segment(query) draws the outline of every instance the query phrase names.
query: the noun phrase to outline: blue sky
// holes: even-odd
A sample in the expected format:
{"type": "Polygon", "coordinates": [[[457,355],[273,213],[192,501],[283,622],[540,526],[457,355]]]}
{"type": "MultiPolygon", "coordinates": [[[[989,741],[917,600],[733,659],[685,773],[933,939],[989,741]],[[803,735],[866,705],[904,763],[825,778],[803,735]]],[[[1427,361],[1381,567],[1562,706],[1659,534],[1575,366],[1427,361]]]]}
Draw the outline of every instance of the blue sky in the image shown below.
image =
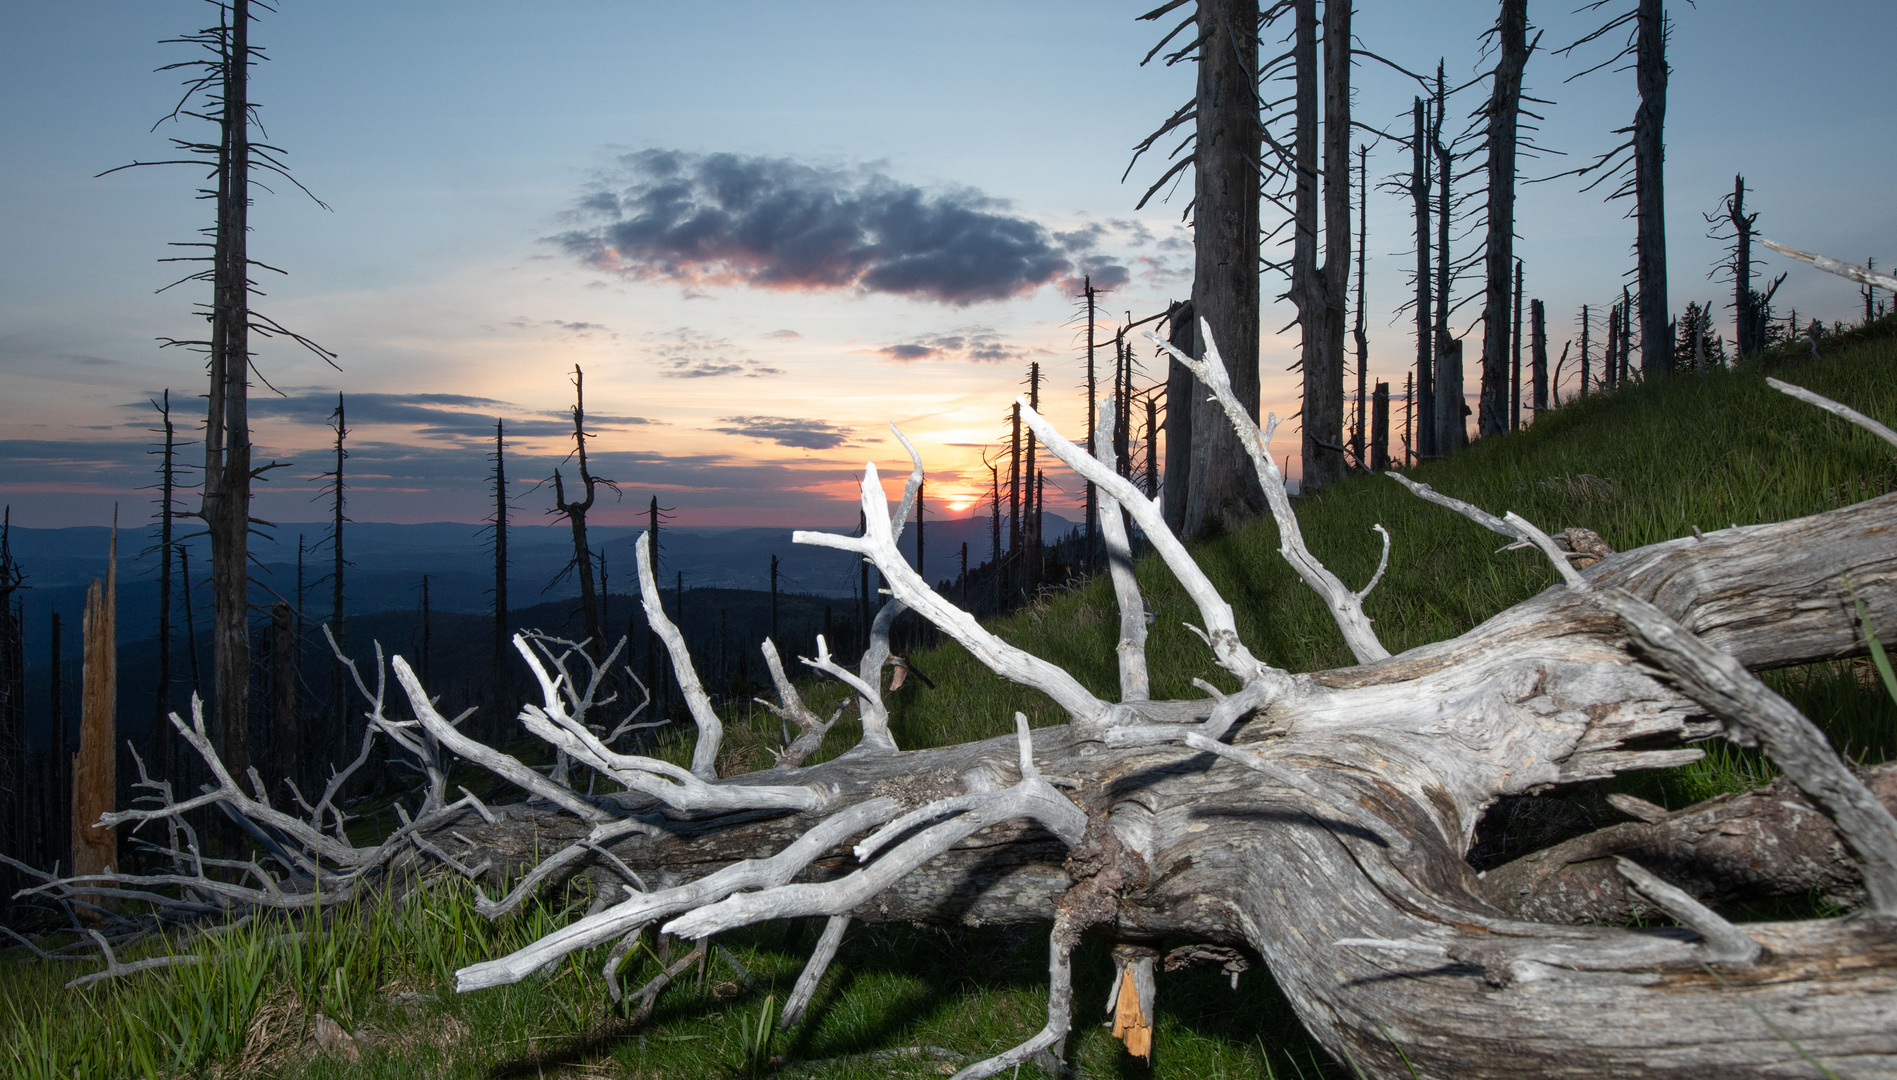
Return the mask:
{"type": "MultiPolygon", "coordinates": [[[[584,364],[600,472],[623,483],[627,499],[600,516],[628,523],[655,493],[687,523],[826,525],[850,517],[849,482],[867,459],[899,472],[892,420],[920,445],[945,511],[972,500],[1029,360],[1048,369],[1048,412],[1076,436],[1083,407],[1072,276],[1089,271],[1121,285],[1103,301],[1102,324],[1154,312],[1189,289],[1184,198],[1132,208],[1162,166],[1145,161],[1121,184],[1129,148],[1191,93],[1192,71],[1137,63],[1160,32],[1133,4],[364,3],[285,0],[254,32],[271,57],[252,81],[268,135],[330,211],[285,188],[257,195],[252,256],[292,273],[265,276],[262,310],[340,353],[340,374],[278,342],[260,345],[258,365],[287,398],[256,394],[259,452],[290,461],[260,496],[265,516],[308,521],[333,394],[351,395],[359,486],[351,514],[366,521],[477,520],[485,511],[483,439],[499,415],[518,433],[512,472],[526,517],[550,501],[530,484],[553,469],[572,365],[584,364]],[[725,227],[707,236],[668,214],[679,196],[721,208],[725,227]]],[[[191,124],[149,128],[174,99],[181,48],[157,42],[205,22],[210,7],[185,0],[11,2],[0,57],[7,153],[0,168],[0,494],[19,525],[98,524],[147,496],[149,396],[169,386],[187,416],[203,386],[196,360],[155,340],[193,334],[192,287],[154,295],[172,268],[156,262],[208,220],[189,169],[100,170],[166,154],[165,135],[202,133],[191,124]]],[[[1719,253],[1701,218],[1744,171],[1764,235],[1856,261],[1897,259],[1897,212],[1890,197],[1896,105],[1881,79],[1897,36],[1897,7],[1874,0],[1673,4],[1667,202],[1673,306],[1728,295],[1704,276],[1719,253]]],[[[1581,304],[1611,303],[1632,263],[1625,210],[1560,180],[1524,187],[1517,221],[1530,295],[1547,301],[1557,350],[1581,304]]],[[[1611,146],[1635,106],[1630,72],[1561,80],[1610,54],[1604,43],[1571,59],[1537,53],[1528,67],[1529,92],[1554,100],[1538,140],[1571,156],[1525,161],[1524,176],[1550,174],[1611,146]]],[[[1355,19],[1361,45],[1417,70],[1445,57],[1452,82],[1470,78],[1495,4],[1364,2],[1355,19]]],[[[1400,195],[1371,192],[1368,285],[1373,376],[1400,384],[1412,347],[1399,304],[1411,227],[1400,195]]],[[[1771,259],[1766,271],[1790,270],[1777,309],[1848,321],[1862,309],[1854,285],[1771,259]]],[[[1266,408],[1295,412],[1289,304],[1268,304],[1263,355],[1266,408]]],[[[1360,65],[1356,118],[1404,128],[1411,91],[1398,75],[1360,65]]],[[[1544,45],[1566,44],[1602,17],[1533,3],[1544,45]]],[[[1372,181],[1407,167],[1407,152],[1386,143],[1371,152],[1372,181]]],[[[1297,434],[1287,424],[1275,450],[1293,453],[1297,434]]]]}

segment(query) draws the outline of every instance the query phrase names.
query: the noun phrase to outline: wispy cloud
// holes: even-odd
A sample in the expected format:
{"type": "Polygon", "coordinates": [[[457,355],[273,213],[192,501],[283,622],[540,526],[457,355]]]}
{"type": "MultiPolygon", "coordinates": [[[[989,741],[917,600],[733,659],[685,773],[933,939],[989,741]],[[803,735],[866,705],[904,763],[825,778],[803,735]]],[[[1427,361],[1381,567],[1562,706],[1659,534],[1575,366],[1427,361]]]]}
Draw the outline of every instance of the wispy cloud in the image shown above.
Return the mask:
{"type": "Polygon", "coordinates": [[[845,443],[850,435],[849,429],[822,420],[761,416],[728,416],[718,418],[723,426],[712,429],[720,432],[774,442],[780,445],[799,448],[820,450],[834,448],[845,443]]]}
{"type": "Polygon", "coordinates": [[[707,378],[734,375],[758,378],[783,374],[783,369],[759,363],[730,339],[704,333],[688,327],[680,327],[673,330],[649,333],[643,336],[645,354],[657,366],[662,377],[686,379],[707,378]]]}
{"type": "Polygon", "coordinates": [[[938,360],[956,360],[981,363],[995,363],[1018,360],[1028,355],[1028,350],[1005,342],[998,331],[991,327],[975,325],[935,334],[927,334],[879,347],[875,352],[890,360],[906,363],[927,359],[938,360]]]}
{"type": "Polygon", "coordinates": [[[790,290],[856,289],[963,305],[1012,297],[1083,274],[1124,282],[1125,268],[1091,250],[1102,230],[1097,225],[1058,235],[973,187],[926,191],[868,167],[820,167],[793,158],[691,153],[652,149],[626,154],[571,212],[578,227],[550,239],[588,265],[638,278],[670,279],[689,286],[713,283],[790,290]]]}
{"type": "MultiPolygon", "coordinates": [[[[423,436],[463,439],[492,437],[496,418],[504,419],[509,436],[524,437],[557,436],[571,432],[571,418],[564,411],[528,410],[507,402],[483,397],[436,393],[356,393],[345,395],[346,417],[351,426],[385,425],[407,427],[423,436]]],[[[252,397],[249,407],[253,415],[309,424],[329,424],[338,401],[334,392],[298,392],[285,397],[252,397]]],[[[595,431],[656,423],[643,417],[589,413],[586,417],[589,429],[595,431]]]]}

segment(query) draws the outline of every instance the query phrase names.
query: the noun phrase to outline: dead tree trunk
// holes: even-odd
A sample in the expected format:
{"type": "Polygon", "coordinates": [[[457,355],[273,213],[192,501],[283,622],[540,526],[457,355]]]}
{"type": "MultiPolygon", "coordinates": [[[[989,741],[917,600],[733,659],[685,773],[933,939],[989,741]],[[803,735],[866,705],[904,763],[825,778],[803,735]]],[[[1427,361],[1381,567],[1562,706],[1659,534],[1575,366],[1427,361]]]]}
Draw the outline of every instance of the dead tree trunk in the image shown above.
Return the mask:
{"type": "Polygon", "coordinates": [[[335,434],[333,471],[330,475],[332,490],[330,543],[332,559],[330,574],[331,612],[328,632],[333,639],[334,659],[331,664],[328,709],[329,737],[325,756],[333,761],[341,755],[336,748],[348,746],[347,734],[349,726],[348,683],[343,659],[348,644],[345,602],[345,574],[347,566],[344,531],[346,494],[345,464],[348,454],[344,443],[348,434],[344,396],[339,392],[337,406],[331,417],[335,434]]]}
{"type": "Polygon", "coordinates": [[[1390,391],[1388,382],[1378,381],[1373,392],[1371,423],[1372,431],[1369,467],[1372,472],[1380,473],[1392,468],[1389,450],[1390,420],[1390,391]]]}
{"type": "Polygon", "coordinates": [[[93,826],[115,808],[117,800],[116,767],[117,644],[116,635],[116,553],[117,531],[115,519],[104,580],[94,579],[88,591],[82,627],[84,644],[82,711],[78,751],[72,759],[72,804],[73,870],[76,875],[97,875],[118,863],[115,830],[93,826]]]}
{"type": "Polygon", "coordinates": [[[587,463],[586,439],[590,437],[584,430],[583,372],[577,364],[573,381],[576,392],[576,402],[571,411],[574,428],[575,450],[569,459],[576,461],[583,497],[570,501],[566,498],[560,469],[554,471],[555,505],[550,512],[565,516],[570,526],[574,555],[569,567],[576,575],[580,590],[580,606],[589,651],[598,659],[604,656],[604,642],[594,576],[593,556],[587,540],[586,515],[595,503],[598,485],[612,486],[612,482],[594,477],[587,463]]]}
{"type": "Polygon", "coordinates": [[[1637,233],[1636,250],[1640,319],[1641,372],[1648,377],[1674,369],[1674,337],[1669,327],[1666,243],[1664,209],[1664,124],[1668,70],[1665,54],[1666,21],[1661,0],[1639,0],[1636,16],[1636,81],[1640,100],[1633,131],[1637,233]]]}
{"type": "MultiPolygon", "coordinates": [[[[1167,527],[1176,536],[1184,536],[1191,456],[1195,382],[1190,370],[1176,359],[1169,358],[1166,388],[1165,451],[1162,500],[1167,527]]],[[[1169,317],[1167,338],[1175,350],[1193,353],[1196,328],[1193,303],[1189,300],[1176,307],[1169,317]]]]}
{"type": "Polygon", "coordinates": [[[1478,431],[1483,438],[1510,431],[1510,298],[1515,263],[1513,247],[1519,116],[1523,74],[1531,48],[1527,38],[1527,0],[1503,0],[1494,32],[1498,51],[1490,99],[1486,106],[1487,200],[1485,256],[1486,268],[1486,295],[1478,431]]]}
{"type": "MultiPolygon", "coordinates": [[[[1415,313],[1417,342],[1416,407],[1426,417],[1434,416],[1434,318],[1432,278],[1432,241],[1430,199],[1432,185],[1430,131],[1424,99],[1417,97],[1413,105],[1412,168],[1409,187],[1416,230],[1415,313]]],[[[1433,424],[1425,422],[1418,433],[1421,438],[1412,451],[1424,458],[1438,456],[1433,424]]]]}
{"type": "MultiPolygon", "coordinates": [[[[1225,354],[1235,392],[1255,415],[1258,408],[1260,131],[1255,88],[1258,73],[1257,0],[1202,0],[1198,5],[1199,48],[1193,217],[1195,262],[1192,302],[1195,328],[1202,322],[1210,325],[1225,354]]],[[[1243,468],[1244,452],[1216,409],[1194,393],[1191,454],[1182,524],[1185,534],[1197,537],[1209,523],[1227,529],[1256,514],[1261,507],[1255,483],[1243,468]]],[[[1204,342],[1197,342],[1193,355],[1203,355],[1204,342]]]]}
{"type": "Polygon", "coordinates": [[[172,776],[170,724],[165,719],[171,708],[172,664],[172,632],[171,613],[172,585],[171,564],[174,535],[176,434],[169,407],[169,392],[167,388],[157,404],[160,415],[162,435],[159,490],[159,537],[156,545],[143,554],[157,554],[159,562],[158,588],[157,667],[151,742],[151,766],[156,775],[172,776]]]}
{"type": "Polygon", "coordinates": [[[299,775],[299,759],[303,736],[300,723],[298,662],[300,650],[294,615],[289,603],[280,601],[271,606],[271,662],[273,771],[278,779],[294,782],[299,775]]]}
{"type": "Polygon", "coordinates": [[[248,612],[248,548],[252,470],[247,404],[250,322],[247,248],[251,144],[248,136],[249,0],[231,0],[222,75],[222,148],[217,175],[209,409],[201,512],[212,546],[213,684],[221,751],[228,766],[241,776],[248,768],[250,651],[248,612]]]}
{"type": "Polygon", "coordinates": [[[1365,469],[1368,462],[1365,456],[1368,346],[1365,319],[1365,275],[1367,256],[1367,145],[1360,144],[1358,151],[1358,216],[1356,294],[1353,334],[1356,354],[1357,380],[1354,422],[1352,426],[1352,456],[1356,469],[1365,469]]]}
{"type": "MultiPolygon", "coordinates": [[[[27,863],[35,860],[30,839],[40,833],[33,820],[30,794],[41,788],[31,770],[26,727],[25,690],[24,622],[17,592],[24,587],[24,577],[11,552],[10,505],[0,515],[0,837],[0,853],[27,863]]],[[[0,888],[8,898],[24,883],[10,867],[0,866],[0,888]]]]}
{"type": "Polygon", "coordinates": [[[493,667],[495,682],[499,685],[506,669],[508,650],[508,521],[510,508],[506,484],[504,458],[504,420],[496,419],[493,483],[494,487],[494,516],[492,522],[494,569],[492,624],[493,667]]]}
{"type": "Polygon", "coordinates": [[[1294,223],[1291,296],[1298,310],[1303,381],[1302,424],[1303,484],[1312,491],[1342,480],[1346,462],[1342,428],[1345,343],[1345,305],[1350,258],[1350,4],[1326,2],[1323,17],[1323,61],[1320,75],[1316,0],[1296,0],[1293,54],[1296,84],[1294,223]],[[1320,200],[1323,220],[1323,265],[1317,265],[1320,200]],[[1322,158],[1319,162],[1319,85],[1323,93],[1322,158]]]}
{"type": "Polygon", "coordinates": [[[1522,406],[1523,354],[1524,345],[1523,334],[1524,267],[1522,260],[1518,258],[1515,263],[1511,344],[1511,374],[1509,420],[1509,429],[1513,431],[1520,429],[1522,406]]]}
{"type": "Polygon", "coordinates": [[[1530,307],[1530,343],[1532,395],[1532,413],[1535,418],[1549,407],[1549,376],[1544,306],[1542,300],[1532,300],[1530,307]]]}

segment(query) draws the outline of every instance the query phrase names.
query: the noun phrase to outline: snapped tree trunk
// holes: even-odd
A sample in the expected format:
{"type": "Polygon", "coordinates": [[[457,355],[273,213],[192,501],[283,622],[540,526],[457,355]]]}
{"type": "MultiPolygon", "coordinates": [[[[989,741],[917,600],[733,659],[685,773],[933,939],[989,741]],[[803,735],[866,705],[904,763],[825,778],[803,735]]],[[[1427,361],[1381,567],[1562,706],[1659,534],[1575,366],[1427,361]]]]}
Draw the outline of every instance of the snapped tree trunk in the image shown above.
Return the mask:
{"type": "Polygon", "coordinates": [[[1311,491],[1341,481],[1347,468],[1342,426],[1345,343],[1345,305],[1350,256],[1349,116],[1350,4],[1327,2],[1324,9],[1322,74],[1318,63],[1316,0],[1297,0],[1292,54],[1296,81],[1294,224],[1291,295],[1298,309],[1303,380],[1302,425],[1303,484],[1311,491]],[[1322,206],[1324,262],[1317,265],[1320,201],[1322,206]],[[1320,83],[1323,97],[1322,159],[1320,164],[1318,102],[1320,83]]]}
{"type": "Polygon", "coordinates": [[[116,806],[116,742],[117,668],[116,627],[116,554],[117,528],[114,522],[105,579],[94,579],[88,591],[82,627],[84,643],[82,712],[78,751],[72,759],[72,800],[73,872],[78,875],[100,874],[118,863],[115,830],[94,825],[116,806]]]}
{"type": "MultiPolygon", "coordinates": [[[[1431,165],[1430,132],[1424,99],[1417,97],[1413,104],[1412,167],[1410,187],[1416,231],[1415,310],[1417,349],[1415,403],[1413,408],[1426,417],[1434,416],[1434,318],[1432,278],[1431,189],[1431,165]]],[[[1419,439],[1413,451],[1424,457],[1438,456],[1433,423],[1420,424],[1419,439]]]]}
{"type": "MultiPolygon", "coordinates": [[[[1184,534],[1191,453],[1195,395],[1195,381],[1189,369],[1175,358],[1169,358],[1166,387],[1165,450],[1165,466],[1161,481],[1163,487],[1162,498],[1165,524],[1176,537],[1184,534]]],[[[1170,344],[1180,352],[1193,354],[1196,329],[1193,303],[1189,300],[1177,307],[1169,317],[1168,332],[1170,344]]]]}

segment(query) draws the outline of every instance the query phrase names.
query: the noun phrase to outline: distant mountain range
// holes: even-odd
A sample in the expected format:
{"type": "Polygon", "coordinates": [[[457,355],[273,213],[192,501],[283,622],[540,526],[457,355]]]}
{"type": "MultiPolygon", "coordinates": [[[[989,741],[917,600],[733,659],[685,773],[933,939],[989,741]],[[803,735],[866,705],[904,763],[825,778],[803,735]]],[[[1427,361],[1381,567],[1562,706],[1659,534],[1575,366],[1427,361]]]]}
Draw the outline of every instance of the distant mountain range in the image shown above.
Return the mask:
{"type": "MultiPolygon", "coordinates": [[[[398,524],[354,522],[345,525],[345,606],[348,617],[420,608],[421,576],[428,575],[431,610],[480,614],[491,610],[493,575],[489,530],[461,523],[398,524]]],[[[779,591],[827,597],[851,597],[856,560],[848,553],[791,542],[792,528],[661,526],[658,573],[664,588],[673,589],[682,573],[685,588],[769,590],[771,556],[779,558],[779,591]]],[[[11,550],[26,577],[22,598],[31,663],[52,611],[58,611],[76,635],[89,581],[104,576],[110,531],[103,527],[35,529],[14,526],[10,532],[11,550]]],[[[268,604],[278,597],[297,603],[297,542],[305,544],[302,607],[309,618],[320,620],[331,612],[327,572],[333,557],[324,539],[328,523],[283,523],[269,536],[253,536],[253,603],[268,604]]],[[[509,606],[522,608],[579,595],[571,574],[553,584],[573,557],[569,530],[535,523],[509,529],[509,606]]],[[[157,619],[156,529],[122,530],[119,539],[118,623],[121,641],[133,641],[154,635],[157,619]]],[[[956,577],[961,544],[968,543],[970,565],[986,562],[991,549],[988,517],[928,520],[924,540],[924,572],[932,582],[956,577]]],[[[590,546],[602,553],[610,591],[636,595],[634,542],[643,529],[620,526],[589,527],[590,546]]],[[[209,543],[201,536],[186,543],[199,631],[208,625],[209,543]]],[[[1050,542],[1077,527],[1072,521],[1049,512],[1043,531],[1050,542]]],[[[906,528],[898,546],[914,564],[915,526],[906,528]]],[[[173,562],[174,604],[182,604],[177,562],[173,562]]]]}

